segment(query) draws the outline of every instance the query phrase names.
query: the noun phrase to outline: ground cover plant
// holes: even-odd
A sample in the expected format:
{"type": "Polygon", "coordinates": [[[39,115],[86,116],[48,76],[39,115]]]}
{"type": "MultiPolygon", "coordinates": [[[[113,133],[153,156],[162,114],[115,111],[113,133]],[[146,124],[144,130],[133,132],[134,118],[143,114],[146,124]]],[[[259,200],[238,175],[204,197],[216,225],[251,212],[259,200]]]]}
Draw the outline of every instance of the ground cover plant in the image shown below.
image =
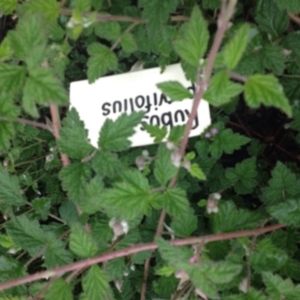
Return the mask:
{"type": "Polygon", "coordinates": [[[254,0],[69,0],[0,0],[0,211],[0,299],[62,299],[164,299],[285,300],[300,299],[300,184],[299,153],[300,133],[300,0],[254,0]],[[87,79],[91,83],[103,76],[128,72],[136,62],[142,62],[146,68],[180,63],[188,80],[196,84],[195,94],[191,94],[178,82],[163,82],[157,85],[168,98],[177,101],[193,97],[193,108],[186,126],[176,126],[168,133],[165,127],[143,125],[158,143],[146,147],[130,148],[129,138],[138,124],[142,124],[144,112],[124,114],[114,121],[107,120],[99,133],[98,149],[89,143],[84,125],[75,108],[69,110],[69,86],[72,81],[87,79]],[[187,139],[202,98],[210,103],[212,123],[200,136],[187,139]]]}

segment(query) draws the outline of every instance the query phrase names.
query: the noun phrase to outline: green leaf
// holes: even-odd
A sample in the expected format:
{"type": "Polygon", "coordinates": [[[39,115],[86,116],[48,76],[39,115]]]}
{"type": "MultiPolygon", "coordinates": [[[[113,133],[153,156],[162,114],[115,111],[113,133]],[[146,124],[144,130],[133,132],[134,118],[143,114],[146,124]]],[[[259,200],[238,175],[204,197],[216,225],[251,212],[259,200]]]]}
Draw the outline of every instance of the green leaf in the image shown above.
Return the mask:
{"type": "Polygon", "coordinates": [[[0,116],[8,119],[3,121],[0,118],[0,150],[6,150],[10,148],[11,144],[11,139],[14,137],[15,133],[15,127],[10,121],[10,120],[14,120],[19,114],[19,108],[18,108],[12,104],[12,100],[11,102],[8,95],[4,94],[0,95],[0,116]]]}
{"type": "Polygon", "coordinates": [[[94,265],[90,267],[90,268],[84,276],[82,281],[83,291],[84,291],[80,299],[92,300],[96,300],[103,299],[107,298],[107,293],[110,289],[107,278],[105,274],[97,264],[94,265]]]}
{"type": "Polygon", "coordinates": [[[47,248],[44,254],[45,260],[45,266],[49,269],[65,265],[72,263],[73,259],[71,252],[65,249],[66,247],[65,243],[61,240],[57,238],[58,237],[51,233],[50,232],[47,236],[47,248]]]}
{"type": "Polygon", "coordinates": [[[184,134],[185,129],[185,125],[178,125],[171,128],[168,138],[168,141],[170,141],[176,144],[180,142],[184,134]]]}
{"type": "Polygon", "coordinates": [[[16,57],[21,60],[25,61],[29,69],[37,67],[44,61],[47,55],[47,38],[46,34],[43,29],[41,15],[34,14],[21,19],[19,23],[18,21],[17,30],[10,32],[9,38],[11,46],[16,57]],[[31,50],[34,49],[34,51],[31,50]]]}
{"type": "Polygon", "coordinates": [[[220,71],[213,75],[212,79],[208,88],[205,92],[203,96],[204,99],[214,106],[220,106],[226,104],[231,101],[233,97],[237,96],[239,94],[243,91],[243,86],[239,84],[231,82],[229,79],[229,74],[225,71],[220,71]]]}
{"type": "MultiPolygon", "coordinates": [[[[27,17],[28,16],[31,16],[36,13],[42,14],[43,18],[43,19],[46,23],[51,24],[56,23],[60,13],[60,7],[59,3],[55,0],[31,0],[26,3],[22,4],[21,9],[21,11],[25,13],[27,17]]],[[[38,28],[39,32],[42,28],[38,28]]]]}
{"type": "Polygon", "coordinates": [[[110,22],[99,22],[95,24],[95,34],[101,38],[111,41],[115,41],[116,40],[120,37],[121,33],[121,28],[119,23],[117,22],[112,21],[110,22]]]}
{"type": "Polygon", "coordinates": [[[70,237],[70,245],[69,243],[70,250],[80,257],[84,258],[93,257],[97,252],[97,246],[95,242],[92,237],[92,235],[87,232],[79,223],[76,223],[72,225],[70,237]]]}
{"type": "Polygon", "coordinates": [[[263,65],[267,70],[272,71],[277,75],[282,75],[283,72],[285,67],[285,57],[283,54],[283,48],[275,44],[276,45],[270,44],[266,44],[268,45],[264,45],[261,51],[263,65]]]}
{"type": "Polygon", "coordinates": [[[197,163],[192,163],[190,167],[189,174],[190,172],[190,175],[200,180],[205,180],[207,179],[206,176],[200,167],[197,163]]]}
{"type": "Polygon", "coordinates": [[[234,132],[230,129],[225,129],[219,134],[218,134],[213,137],[213,141],[210,145],[209,148],[213,157],[217,159],[218,158],[223,154],[223,152],[227,154],[231,154],[236,150],[240,149],[243,145],[247,144],[250,140],[250,139],[237,133],[232,133],[234,132]]]}
{"type": "Polygon", "coordinates": [[[117,67],[118,63],[118,60],[115,54],[107,47],[99,43],[94,43],[88,46],[88,52],[90,56],[87,63],[88,69],[87,73],[88,77],[89,83],[92,83],[97,79],[103,75],[110,71],[114,71],[117,67]]]}
{"type": "Polygon", "coordinates": [[[225,46],[224,53],[224,58],[226,65],[228,69],[234,69],[240,60],[246,48],[250,31],[250,28],[248,24],[243,24],[243,25],[239,27],[231,41],[225,46]]]}
{"type": "Polygon", "coordinates": [[[140,111],[141,112],[134,112],[129,115],[124,113],[115,121],[109,120],[111,119],[106,119],[106,120],[100,131],[100,136],[98,142],[99,147],[104,150],[115,151],[120,151],[128,149],[130,147],[131,143],[128,138],[134,134],[134,129],[140,122],[144,115],[144,112],[140,111]]]}
{"type": "Polygon", "coordinates": [[[35,220],[31,221],[25,216],[20,216],[11,220],[7,223],[5,227],[8,234],[12,239],[16,245],[20,246],[23,249],[29,252],[30,256],[34,256],[38,252],[44,247],[46,246],[45,236],[43,231],[40,227],[39,223],[35,220]]]}
{"type": "Polygon", "coordinates": [[[282,203],[284,201],[289,198],[300,197],[300,182],[292,172],[281,162],[277,162],[275,167],[271,173],[272,177],[268,183],[268,187],[262,188],[262,193],[261,200],[268,206],[282,203]]]}
{"type": "Polygon", "coordinates": [[[300,1],[298,0],[283,1],[279,0],[275,0],[276,3],[279,9],[284,10],[286,10],[291,13],[298,13],[300,10],[300,1]]]}
{"type": "Polygon", "coordinates": [[[260,29],[265,32],[271,35],[273,39],[275,38],[279,38],[288,27],[289,21],[288,17],[286,12],[280,10],[274,2],[274,0],[265,0],[257,2],[257,6],[255,19],[258,23],[260,29]]]}
{"type": "Polygon", "coordinates": [[[68,155],[69,157],[74,158],[81,159],[87,156],[93,149],[87,137],[88,133],[84,126],[84,122],[80,120],[78,113],[73,107],[67,114],[67,115],[63,120],[63,126],[60,131],[60,139],[58,142],[59,147],[61,152],[68,155]]]}
{"type": "Polygon", "coordinates": [[[62,279],[58,279],[53,283],[52,283],[45,293],[45,299],[48,300],[54,300],[52,299],[59,300],[73,300],[73,297],[70,285],[64,280],[62,279]]]}
{"type": "Polygon", "coordinates": [[[175,218],[171,223],[171,228],[175,231],[176,235],[189,237],[197,228],[198,223],[198,219],[196,215],[194,214],[192,209],[190,209],[190,211],[188,215],[184,218],[175,218]]]}
{"type": "Polygon", "coordinates": [[[147,22],[147,29],[150,39],[154,41],[160,37],[161,33],[167,22],[170,16],[170,13],[174,12],[178,4],[178,0],[169,0],[165,1],[155,0],[150,1],[144,0],[139,0],[139,6],[143,8],[142,16],[147,22]]]}
{"type": "Polygon", "coordinates": [[[202,3],[204,8],[207,9],[215,9],[220,8],[221,4],[221,0],[203,0],[202,3]]]}
{"type": "Polygon", "coordinates": [[[82,200],[84,197],[84,195],[86,184],[91,174],[91,171],[88,165],[83,163],[74,163],[70,165],[63,168],[62,169],[59,174],[59,178],[62,182],[62,184],[63,190],[67,192],[70,199],[76,202],[82,200]]]}
{"type": "Polygon", "coordinates": [[[149,213],[152,205],[155,205],[155,195],[149,193],[150,189],[149,183],[146,177],[137,170],[128,170],[122,174],[122,181],[115,183],[113,189],[109,189],[105,192],[103,194],[101,199],[108,210],[112,211],[114,215],[119,216],[126,220],[133,219],[138,216],[149,213]]]}
{"type": "Polygon", "coordinates": [[[163,208],[167,211],[168,214],[174,217],[183,218],[189,214],[190,209],[189,202],[186,196],[186,192],[183,190],[179,188],[171,188],[173,189],[168,189],[164,191],[161,195],[161,199],[163,208]]]}
{"type": "Polygon", "coordinates": [[[62,104],[68,104],[68,96],[60,81],[56,78],[55,78],[53,73],[49,69],[37,68],[30,71],[29,76],[26,80],[23,97],[23,106],[25,111],[35,117],[39,116],[35,103],[43,105],[47,105],[51,103],[62,104]]]}
{"type": "Polygon", "coordinates": [[[0,1],[0,13],[5,15],[9,15],[10,14],[15,10],[18,3],[18,0],[2,0],[4,1],[0,1]]]}
{"type": "Polygon", "coordinates": [[[180,57],[191,65],[195,67],[199,67],[199,61],[204,55],[207,48],[209,37],[209,33],[207,28],[207,24],[199,8],[196,5],[194,9],[193,9],[191,17],[187,24],[184,24],[181,30],[181,36],[176,39],[174,43],[174,48],[177,53],[180,57]]]}
{"type": "Polygon", "coordinates": [[[256,246],[255,251],[251,254],[250,259],[251,265],[255,271],[259,273],[263,271],[276,271],[282,268],[288,260],[288,256],[286,252],[281,249],[276,247],[269,238],[265,238],[259,242],[256,246]]]}
{"type": "Polygon", "coordinates": [[[89,214],[93,214],[97,212],[101,209],[102,205],[101,198],[103,191],[104,185],[102,181],[101,177],[94,177],[86,186],[85,193],[85,197],[81,199],[82,200],[78,202],[80,209],[84,212],[89,214]]]}
{"type": "Polygon", "coordinates": [[[45,197],[41,197],[43,198],[37,198],[32,201],[32,206],[34,209],[40,216],[42,220],[46,220],[48,218],[48,214],[50,213],[51,204],[51,200],[45,197]]]}
{"type": "Polygon", "coordinates": [[[247,292],[244,295],[244,293],[237,295],[233,295],[225,298],[225,300],[268,300],[268,298],[260,291],[258,291],[252,288],[249,288],[247,292]]]}
{"type": "Polygon", "coordinates": [[[132,34],[130,33],[125,33],[127,34],[123,34],[121,38],[121,46],[124,52],[131,53],[137,50],[137,45],[135,40],[132,34]]]}
{"type": "Polygon", "coordinates": [[[258,213],[249,211],[245,209],[237,209],[234,203],[230,200],[224,201],[220,200],[218,207],[219,210],[217,214],[212,214],[212,219],[213,229],[214,233],[235,231],[245,229],[251,229],[255,228],[263,221],[262,216],[258,213]]]}
{"type": "Polygon", "coordinates": [[[294,226],[299,227],[300,225],[300,221],[299,217],[300,211],[300,201],[299,199],[297,200],[289,200],[283,203],[279,203],[279,204],[268,207],[268,212],[276,219],[281,223],[285,224],[289,226],[294,226]]]}
{"type": "Polygon", "coordinates": [[[81,12],[87,12],[91,10],[91,1],[89,0],[74,0],[76,9],[80,11],[81,12]]]}
{"type": "Polygon", "coordinates": [[[124,257],[119,257],[121,258],[118,258],[108,261],[106,267],[106,271],[108,275],[109,278],[107,279],[110,281],[115,280],[119,280],[123,278],[123,274],[125,270],[126,272],[126,266],[125,262],[124,257]]]}
{"type": "Polygon", "coordinates": [[[213,262],[215,263],[209,262],[204,263],[201,267],[201,272],[211,281],[216,284],[225,284],[231,282],[235,276],[236,277],[240,273],[242,269],[242,265],[233,264],[230,262],[224,261],[220,261],[218,262],[213,262]]]}
{"type": "Polygon", "coordinates": [[[247,194],[252,192],[254,188],[257,184],[257,178],[256,180],[257,175],[255,159],[254,158],[250,158],[245,160],[240,163],[236,164],[235,168],[227,168],[226,171],[226,178],[228,178],[233,185],[236,193],[239,194],[247,194]]]}
{"type": "Polygon", "coordinates": [[[169,98],[174,101],[179,101],[187,99],[192,99],[193,97],[192,93],[188,90],[180,83],[177,81],[167,81],[169,82],[165,82],[157,84],[157,87],[169,98]]]}
{"type": "Polygon", "coordinates": [[[22,196],[18,178],[15,176],[10,176],[8,172],[3,168],[1,164],[0,165],[0,183],[1,181],[0,188],[0,202],[9,205],[15,205],[20,206],[26,204],[25,200],[22,196]]]}
{"type": "Polygon", "coordinates": [[[97,173],[97,175],[104,177],[105,176],[109,177],[113,177],[121,173],[122,172],[124,167],[117,155],[118,154],[108,152],[101,150],[103,151],[97,151],[97,152],[92,161],[92,166],[93,170],[97,173]]]}
{"type": "Polygon", "coordinates": [[[154,174],[155,177],[158,182],[161,186],[166,186],[169,180],[176,175],[177,171],[177,169],[173,164],[171,160],[171,152],[167,149],[165,144],[161,144],[158,149],[157,158],[155,161],[154,174]]]}
{"type": "Polygon", "coordinates": [[[144,122],[143,121],[143,126],[148,133],[149,133],[151,137],[154,137],[154,142],[156,143],[160,142],[164,139],[167,134],[168,130],[166,126],[162,126],[160,129],[159,126],[155,125],[148,124],[144,122]]]}
{"type": "Polygon", "coordinates": [[[1,93],[5,92],[13,94],[19,93],[23,86],[25,82],[26,74],[26,70],[27,69],[22,66],[12,65],[10,64],[0,63],[0,71],[1,75],[0,80],[1,93]]]}
{"type": "MultiPolygon", "coordinates": [[[[266,286],[266,290],[272,300],[291,299],[297,299],[298,295],[296,294],[297,290],[293,283],[289,278],[285,279],[284,279],[277,275],[275,275],[269,272],[265,272],[262,274],[263,282],[264,282],[266,286]]],[[[298,287],[298,291],[299,293],[299,289],[298,287]]]]}

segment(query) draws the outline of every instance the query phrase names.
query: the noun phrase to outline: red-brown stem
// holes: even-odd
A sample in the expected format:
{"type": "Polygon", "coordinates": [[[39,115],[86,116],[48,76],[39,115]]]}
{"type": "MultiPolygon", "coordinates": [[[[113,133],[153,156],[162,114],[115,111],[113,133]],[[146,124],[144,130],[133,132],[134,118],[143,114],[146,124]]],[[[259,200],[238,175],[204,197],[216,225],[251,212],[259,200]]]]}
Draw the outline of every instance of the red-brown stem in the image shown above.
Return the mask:
{"type": "MultiPolygon", "coordinates": [[[[60,130],[61,125],[59,113],[57,105],[53,104],[50,104],[50,111],[52,120],[53,128],[53,133],[56,140],[59,140],[60,138],[59,130],[60,130]]],[[[63,166],[68,166],[70,163],[68,156],[62,153],[60,154],[62,163],[63,166]]]]}
{"type": "Polygon", "coordinates": [[[10,120],[9,118],[2,116],[0,116],[0,120],[11,122],[15,122],[20,123],[27,125],[33,126],[34,127],[39,128],[50,131],[52,134],[52,130],[51,127],[46,124],[41,123],[34,121],[21,118],[18,118],[10,120]]]}
{"type": "MultiPolygon", "coordinates": [[[[228,6],[226,0],[222,0],[221,11],[217,22],[218,24],[218,29],[207,59],[207,64],[204,71],[203,77],[198,84],[198,87],[194,99],[192,106],[191,112],[186,126],[183,138],[180,145],[179,154],[181,158],[184,156],[185,151],[188,141],[190,132],[195,118],[197,114],[199,104],[200,104],[203,95],[209,84],[212,75],[214,62],[217,54],[221,45],[224,35],[227,29],[228,23],[234,12],[236,0],[229,0],[228,6]]],[[[144,300],[145,296],[149,265],[151,256],[146,261],[144,267],[144,277],[142,287],[142,291],[140,299],[144,300]]],[[[155,236],[160,236],[163,229],[164,220],[167,213],[163,210],[160,217],[155,236]]],[[[170,181],[169,186],[171,188],[175,186],[177,181],[178,172],[170,181]]]]}
{"type": "MultiPolygon", "coordinates": [[[[61,276],[66,273],[72,271],[90,266],[99,263],[101,263],[118,258],[128,256],[140,252],[150,250],[154,250],[158,248],[158,245],[155,243],[147,243],[133,246],[125,249],[120,250],[84,260],[80,261],[53,269],[37,273],[23,277],[24,278],[14,279],[0,284],[0,291],[2,291],[19,285],[28,283],[39,280],[45,278],[56,276],[61,276]]],[[[193,237],[185,239],[169,241],[170,245],[179,246],[191,245],[196,244],[202,243],[206,244],[210,242],[228,240],[243,237],[260,235],[280,229],[286,227],[286,225],[281,224],[277,224],[262,228],[251,230],[247,230],[229,233],[223,233],[198,237],[193,237]]]]}

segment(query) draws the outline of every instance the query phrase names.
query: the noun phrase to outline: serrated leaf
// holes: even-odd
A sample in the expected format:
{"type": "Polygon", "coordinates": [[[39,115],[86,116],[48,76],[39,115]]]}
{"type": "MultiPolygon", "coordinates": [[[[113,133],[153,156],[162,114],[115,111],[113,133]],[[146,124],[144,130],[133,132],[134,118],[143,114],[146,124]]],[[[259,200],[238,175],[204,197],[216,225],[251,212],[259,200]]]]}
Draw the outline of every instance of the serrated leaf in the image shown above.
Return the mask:
{"type": "Polygon", "coordinates": [[[207,101],[212,105],[216,106],[220,106],[226,104],[231,101],[233,97],[237,96],[239,94],[243,91],[243,86],[240,84],[235,83],[230,81],[228,73],[225,71],[220,71],[213,75],[210,84],[208,88],[205,92],[203,96],[203,98],[207,101]]]}
{"type": "Polygon", "coordinates": [[[143,126],[148,133],[149,133],[151,137],[154,137],[154,142],[160,142],[164,139],[167,134],[168,130],[166,126],[159,128],[160,127],[156,125],[146,124],[148,123],[143,123],[143,126]]]}
{"type": "Polygon", "coordinates": [[[187,217],[183,218],[175,218],[171,223],[171,228],[175,231],[176,235],[189,237],[190,236],[191,236],[193,232],[197,229],[198,221],[198,220],[197,216],[195,216],[192,209],[191,208],[190,212],[187,217]]]}
{"type": "Polygon", "coordinates": [[[18,1],[19,0],[4,0],[0,1],[0,13],[3,13],[4,15],[8,15],[12,13],[16,8],[18,1]]]}
{"type": "Polygon", "coordinates": [[[238,194],[244,194],[251,193],[256,185],[257,183],[257,178],[256,180],[257,175],[255,159],[254,158],[250,158],[245,160],[240,163],[236,164],[235,168],[227,168],[226,171],[226,176],[234,186],[235,192],[238,194]]]}
{"type": "Polygon", "coordinates": [[[74,158],[81,159],[87,156],[93,149],[93,148],[89,142],[87,136],[88,133],[84,126],[84,122],[80,120],[78,113],[73,107],[67,114],[67,116],[63,120],[63,126],[60,131],[60,140],[58,141],[58,145],[62,153],[67,154],[69,157],[74,158]]]}
{"type": "Polygon", "coordinates": [[[0,188],[0,203],[3,203],[9,205],[18,205],[18,206],[26,204],[25,200],[22,196],[18,178],[15,176],[10,176],[8,172],[0,165],[0,183],[1,181],[0,188]]]}
{"type": "Polygon", "coordinates": [[[70,165],[63,168],[62,169],[59,174],[59,178],[62,182],[62,186],[65,192],[66,191],[67,192],[70,199],[76,202],[81,200],[83,196],[86,184],[91,174],[91,171],[88,165],[83,163],[74,163],[70,165]]]}
{"type": "Polygon", "coordinates": [[[261,51],[263,65],[267,70],[272,71],[277,75],[281,75],[283,73],[285,66],[285,57],[283,54],[283,48],[275,44],[276,45],[270,44],[266,44],[268,45],[264,45],[261,51]]]}
{"type": "Polygon", "coordinates": [[[190,209],[189,202],[186,196],[186,192],[182,189],[178,188],[171,188],[173,189],[168,189],[164,191],[161,195],[161,199],[163,208],[167,211],[168,214],[174,217],[183,218],[187,215],[189,214],[190,209]]]}
{"type": "Polygon", "coordinates": [[[185,129],[185,125],[178,125],[171,128],[168,138],[168,141],[170,141],[176,144],[180,142],[184,134],[185,129]]]}
{"type": "Polygon", "coordinates": [[[246,293],[242,293],[238,295],[233,295],[226,298],[225,300],[268,300],[268,298],[260,291],[258,291],[250,287],[246,293]]]}
{"type": "Polygon", "coordinates": [[[150,189],[149,183],[146,177],[137,170],[128,170],[122,174],[122,181],[116,182],[113,189],[109,189],[103,193],[101,201],[102,200],[105,206],[117,216],[119,216],[126,220],[133,219],[138,216],[149,213],[152,205],[154,205],[155,201],[155,195],[149,193],[150,189]]]}
{"type": "Polygon", "coordinates": [[[69,264],[73,261],[72,258],[71,252],[65,249],[66,247],[65,243],[59,239],[51,233],[47,237],[48,243],[47,248],[44,254],[45,260],[45,266],[49,269],[55,268],[55,267],[69,264]]]}
{"type": "Polygon", "coordinates": [[[58,279],[53,283],[52,283],[45,293],[45,299],[48,300],[54,300],[52,299],[59,300],[73,300],[73,297],[70,285],[64,280],[62,279],[58,279]]]}
{"type": "Polygon", "coordinates": [[[117,155],[117,154],[104,151],[98,151],[94,157],[92,161],[92,166],[93,170],[98,174],[96,175],[102,176],[113,177],[121,173],[124,167],[117,155]]]}
{"type": "Polygon", "coordinates": [[[161,144],[158,149],[157,158],[155,161],[154,174],[155,177],[159,184],[163,186],[166,186],[169,180],[176,175],[177,171],[177,169],[173,164],[171,160],[171,152],[167,149],[165,144],[161,144]]]}
{"type": "Polygon", "coordinates": [[[257,5],[255,18],[258,23],[260,29],[265,32],[269,34],[274,38],[279,38],[282,34],[288,27],[289,21],[286,12],[280,10],[274,2],[274,0],[265,0],[263,1],[259,1],[257,5]]]}
{"type": "Polygon", "coordinates": [[[130,33],[125,33],[127,34],[123,34],[121,38],[121,46],[124,51],[128,53],[131,53],[137,50],[137,45],[135,40],[132,34],[130,33]]]}
{"type": "Polygon", "coordinates": [[[101,201],[101,197],[103,192],[104,185],[102,181],[101,177],[95,177],[86,185],[85,192],[85,197],[80,201],[78,203],[79,206],[82,211],[89,214],[93,214],[100,210],[102,205],[101,201]]]}
{"type": "MultiPolygon", "coordinates": [[[[31,16],[36,13],[42,14],[43,18],[43,20],[47,22],[48,24],[52,24],[56,22],[59,16],[60,12],[60,7],[59,3],[55,0],[30,0],[22,5],[20,10],[28,16],[31,16]]],[[[42,28],[38,28],[39,32],[42,28]]]]}
{"type": "Polygon", "coordinates": [[[201,272],[205,274],[209,280],[216,284],[225,284],[231,282],[233,279],[235,277],[240,273],[242,269],[242,265],[232,264],[231,262],[223,261],[218,262],[211,263],[211,262],[204,263],[201,267],[201,272]]]}
{"type": "Polygon", "coordinates": [[[114,41],[118,39],[121,34],[121,28],[119,23],[114,21],[109,21],[111,22],[99,22],[95,24],[95,34],[101,38],[111,41],[114,41]]]}
{"type": "Polygon", "coordinates": [[[250,257],[251,266],[253,267],[256,272],[269,271],[276,271],[282,268],[288,260],[288,256],[286,252],[281,249],[276,247],[269,238],[266,238],[257,243],[255,250],[250,257]]]}
{"type": "Polygon", "coordinates": [[[291,13],[298,13],[300,10],[300,1],[298,0],[283,1],[279,0],[275,0],[276,3],[279,9],[284,10],[286,10],[291,13]]]}
{"type": "Polygon", "coordinates": [[[12,239],[16,245],[20,246],[23,249],[29,252],[30,255],[33,256],[44,247],[46,246],[46,243],[44,233],[39,224],[36,220],[31,221],[27,217],[23,216],[19,216],[7,222],[5,227],[8,234],[12,239]]]}
{"type": "Polygon", "coordinates": [[[150,1],[144,0],[139,0],[139,6],[143,7],[142,17],[147,21],[147,28],[148,34],[151,40],[158,39],[161,34],[162,29],[164,27],[170,16],[170,13],[174,12],[177,6],[178,2],[177,0],[169,0],[165,1],[155,0],[150,1]]]}
{"type": "Polygon", "coordinates": [[[81,12],[86,12],[91,10],[91,1],[89,0],[74,0],[75,5],[76,9],[77,9],[81,12]]]}
{"type": "Polygon", "coordinates": [[[123,278],[123,274],[125,270],[126,272],[126,266],[125,262],[124,257],[119,257],[121,258],[118,258],[108,261],[106,267],[106,271],[108,275],[108,280],[110,281],[115,280],[119,280],[123,278]]]}
{"type": "Polygon", "coordinates": [[[65,90],[60,82],[49,69],[37,68],[31,70],[25,84],[23,98],[23,107],[25,111],[35,117],[39,115],[35,104],[48,105],[51,103],[62,104],[68,104],[68,96],[65,90]]]}
{"type": "Polygon", "coordinates": [[[129,148],[131,143],[128,138],[134,134],[134,129],[140,122],[144,115],[144,112],[134,112],[129,115],[124,113],[115,121],[108,119],[105,122],[100,131],[100,136],[98,142],[99,147],[104,150],[115,151],[120,151],[125,150],[129,148]]]}
{"type": "Polygon", "coordinates": [[[207,24],[199,8],[196,5],[192,12],[190,19],[187,24],[183,25],[185,27],[181,28],[182,36],[176,39],[174,43],[174,48],[178,55],[184,60],[191,65],[195,67],[199,67],[199,61],[204,55],[207,48],[209,37],[209,33],[207,28],[207,24]]]}
{"type": "Polygon", "coordinates": [[[271,171],[272,178],[268,182],[268,187],[262,188],[262,194],[261,198],[263,202],[267,205],[272,205],[279,204],[289,198],[292,198],[300,196],[300,183],[297,179],[295,175],[281,162],[277,162],[276,167],[271,171]]]}
{"type": "Polygon", "coordinates": [[[192,93],[188,90],[180,83],[177,81],[167,81],[169,82],[165,82],[157,84],[157,87],[168,97],[172,100],[175,101],[179,101],[187,99],[192,99],[193,97],[192,93]]]}
{"type": "Polygon", "coordinates": [[[275,275],[270,272],[264,272],[262,275],[263,282],[264,282],[266,286],[266,290],[272,300],[279,300],[283,299],[283,297],[287,299],[295,299],[298,297],[293,298],[289,298],[289,296],[293,295],[293,293],[296,289],[293,283],[289,278],[285,279],[284,279],[277,275],[275,275]]]}
{"type": "Polygon", "coordinates": [[[70,241],[69,246],[71,251],[77,255],[83,258],[93,257],[97,252],[97,246],[91,234],[86,231],[79,223],[76,223],[72,225],[70,237],[70,241]]]}
{"type": "Polygon", "coordinates": [[[108,282],[107,278],[105,274],[100,267],[96,264],[90,267],[90,268],[84,276],[82,282],[83,289],[84,291],[80,299],[94,300],[105,299],[110,288],[108,282]]]}
{"type": "Polygon", "coordinates": [[[268,212],[276,219],[281,223],[291,226],[299,227],[300,225],[300,217],[299,219],[300,211],[300,201],[299,199],[297,200],[289,200],[283,203],[279,203],[279,204],[268,207],[268,212]]]}
{"type": "Polygon", "coordinates": [[[0,116],[4,118],[7,118],[7,120],[2,121],[0,117],[0,150],[8,150],[11,145],[10,140],[14,137],[15,133],[15,129],[14,125],[10,122],[10,120],[14,120],[19,114],[20,109],[13,105],[13,103],[8,95],[2,94],[0,97],[0,116]]]}
{"type": "Polygon", "coordinates": [[[213,157],[215,158],[219,158],[223,153],[223,152],[227,154],[231,154],[236,150],[240,149],[243,145],[247,144],[250,140],[250,139],[237,133],[232,133],[234,132],[230,129],[225,129],[220,133],[214,136],[213,141],[210,145],[209,148],[213,157]]]}
{"type": "Polygon", "coordinates": [[[250,31],[250,28],[248,24],[243,24],[243,25],[239,27],[239,28],[230,42],[225,46],[224,53],[224,58],[226,65],[228,69],[234,69],[240,60],[246,48],[250,31]]]}
{"type": "Polygon", "coordinates": [[[26,70],[27,69],[22,66],[0,63],[0,71],[1,75],[0,79],[0,83],[1,93],[5,92],[13,94],[20,93],[21,90],[25,82],[26,74],[26,70]]]}
{"type": "Polygon", "coordinates": [[[41,15],[34,14],[23,18],[18,22],[17,29],[9,33],[10,44],[14,53],[17,58],[26,62],[28,68],[31,69],[39,66],[45,59],[47,55],[47,37],[43,29],[41,15]],[[31,50],[34,49],[34,51],[31,50]]]}
{"type": "Polygon", "coordinates": [[[42,220],[46,220],[48,218],[48,214],[50,213],[51,204],[51,200],[45,197],[41,197],[43,198],[37,198],[32,201],[32,206],[35,211],[39,214],[42,220]]]}
{"type": "Polygon", "coordinates": [[[251,229],[256,228],[263,219],[259,213],[246,210],[247,209],[237,209],[235,205],[231,200],[225,201],[220,200],[218,207],[218,213],[212,215],[212,219],[213,229],[214,233],[235,231],[245,229],[251,229]]]}
{"type": "Polygon", "coordinates": [[[221,0],[203,0],[203,7],[206,9],[215,9],[220,8],[221,4],[221,0]]]}
{"type": "Polygon", "coordinates": [[[200,167],[197,163],[192,163],[189,170],[190,175],[200,180],[205,180],[207,179],[206,176],[200,167]]]}
{"type": "Polygon", "coordinates": [[[109,71],[113,71],[117,68],[118,62],[118,60],[114,52],[113,52],[107,47],[99,43],[92,43],[88,48],[88,52],[90,56],[87,63],[88,69],[87,73],[88,77],[89,83],[92,83],[97,79],[103,75],[104,75],[109,71]]]}

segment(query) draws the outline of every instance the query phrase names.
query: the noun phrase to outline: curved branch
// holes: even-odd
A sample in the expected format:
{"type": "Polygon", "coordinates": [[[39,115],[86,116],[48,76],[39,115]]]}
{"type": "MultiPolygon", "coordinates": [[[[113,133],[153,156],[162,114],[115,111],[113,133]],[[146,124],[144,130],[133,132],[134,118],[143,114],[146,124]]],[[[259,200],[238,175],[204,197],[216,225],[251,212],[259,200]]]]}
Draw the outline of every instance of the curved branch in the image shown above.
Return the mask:
{"type": "MultiPolygon", "coordinates": [[[[154,250],[158,248],[158,245],[155,243],[148,243],[134,246],[124,249],[87,259],[46,271],[40,272],[17,279],[14,279],[0,284],[0,291],[2,291],[19,285],[28,283],[42,279],[51,277],[56,276],[61,276],[66,273],[72,271],[79,269],[88,267],[98,263],[102,263],[110,260],[134,254],[140,252],[150,250],[154,250]]],[[[206,244],[210,242],[228,240],[236,238],[251,236],[257,236],[280,229],[286,227],[286,225],[281,224],[277,224],[262,228],[251,230],[247,230],[230,233],[224,233],[199,237],[194,237],[185,239],[169,241],[170,245],[182,246],[189,245],[197,244],[201,243],[206,244]]]]}

